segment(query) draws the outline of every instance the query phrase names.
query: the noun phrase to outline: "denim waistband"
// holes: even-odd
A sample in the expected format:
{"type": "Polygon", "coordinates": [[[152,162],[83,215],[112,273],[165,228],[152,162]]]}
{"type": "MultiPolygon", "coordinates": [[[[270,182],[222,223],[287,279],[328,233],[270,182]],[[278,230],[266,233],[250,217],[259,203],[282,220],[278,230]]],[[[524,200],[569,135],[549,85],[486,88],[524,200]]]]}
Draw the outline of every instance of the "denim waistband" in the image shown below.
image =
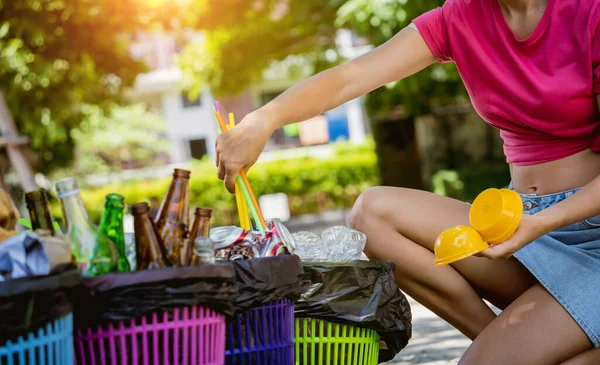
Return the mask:
{"type": "MultiPolygon", "coordinates": [[[[576,188],[569,190],[565,191],[556,193],[543,195],[531,194],[526,194],[518,193],[521,197],[523,201],[523,207],[525,212],[529,212],[534,210],[539,211],[543,210],[566,199],[574,194],[582,188],[576,188]]],[[[514,190],[512,181],[509,186],[509,189],[514,190]]]]}

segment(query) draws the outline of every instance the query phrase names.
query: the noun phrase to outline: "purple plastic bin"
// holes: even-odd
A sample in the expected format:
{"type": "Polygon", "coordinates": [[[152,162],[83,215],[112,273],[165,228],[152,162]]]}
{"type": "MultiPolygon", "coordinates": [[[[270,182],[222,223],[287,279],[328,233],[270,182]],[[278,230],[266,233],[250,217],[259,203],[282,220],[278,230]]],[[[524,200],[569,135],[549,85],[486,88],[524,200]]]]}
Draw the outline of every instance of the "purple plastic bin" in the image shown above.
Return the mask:
{"type": "Polygon", "coordinates": [[[176,308],[161,314],[155,313],[136,319],[118,322],[94,329],[80,330],[74,336],[75,359],[77,365],[197,365],[224,365],[225,321],[224,316],[204,307],[195,307],[176,308]]]}
{"type": "Polygon", "coordinates": [[[227,323],[226,364],[231,365],[294,365],[294,304],[287,300],[274,302],[237,314],[233,320],[227,323]]]}

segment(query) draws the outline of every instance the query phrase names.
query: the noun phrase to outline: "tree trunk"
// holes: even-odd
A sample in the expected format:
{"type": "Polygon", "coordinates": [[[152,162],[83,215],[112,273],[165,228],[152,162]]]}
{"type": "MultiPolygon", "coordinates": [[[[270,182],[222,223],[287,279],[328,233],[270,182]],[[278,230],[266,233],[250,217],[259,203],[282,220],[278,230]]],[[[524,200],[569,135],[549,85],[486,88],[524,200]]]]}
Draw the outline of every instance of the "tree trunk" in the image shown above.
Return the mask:
{"type": "MultiPolygon", "coordinates": [[[[17,144],[10,144],[6,146],[9,159],[18,176],[24,192],[32,191],[38,188],[34,178],[33,170],[23,153],[22,147],[17,144]]],[[[18,138],[18,133],[14,121],[5,99],[4,94],[1,90],[0,93],[0,134],[4,137],[18,138]]]]}
{"type": "Polygon", "coordinates": [[[372,131],[375,142],[382,185],[403,187],[419,189],[424,189],[421,172],[421,164],[416,137],[414,117],[398,117],[391,115],[386,118],[374,121],[372,125],[372,131]]]}

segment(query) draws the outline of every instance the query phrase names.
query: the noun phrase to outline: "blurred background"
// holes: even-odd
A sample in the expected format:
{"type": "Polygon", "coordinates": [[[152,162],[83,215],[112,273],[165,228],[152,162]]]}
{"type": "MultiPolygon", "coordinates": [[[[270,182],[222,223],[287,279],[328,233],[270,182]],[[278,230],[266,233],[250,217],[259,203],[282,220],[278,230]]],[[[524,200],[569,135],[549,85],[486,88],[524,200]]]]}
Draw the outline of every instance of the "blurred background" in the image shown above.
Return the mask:
{"type": "MultiPolygon", "coordinates": [[[[264,105],[292,85],[324,69],[356,57],[387,41],[420,14],[444,3],[439,0],[0,0],[0,184],[22,206],[22,192],[36,185],[52,190],[53,182],[65,176],[76,176],[84,189],[83,197],[92,218],[97,221],[102,211],[104,196],[111,191],[123,194],[129,203],[147,200],[155,207],[162,199],[174,167],[191,169],[191,204],[214,208],[214,225],[237,223],[235,202],[217,178],[214,160],[216,131],[212,103],[219,99],[225,112],[234,112],[239,120],[249,112],[264,105]]],[[[509,179],[498,134],[476,116],[453,64],[437,64],[415,76],[388,85],[311,120],[276,131],[259,162],[248,174],[266,217],[281,217],[292,230],[315,229],[341,222],[362,190],[374,185],[387,185],[419,188],[469,201],[485,188],[505,186],[509,179]]],[[[61,217],[54,198],[55,217],[61,217]]]]}

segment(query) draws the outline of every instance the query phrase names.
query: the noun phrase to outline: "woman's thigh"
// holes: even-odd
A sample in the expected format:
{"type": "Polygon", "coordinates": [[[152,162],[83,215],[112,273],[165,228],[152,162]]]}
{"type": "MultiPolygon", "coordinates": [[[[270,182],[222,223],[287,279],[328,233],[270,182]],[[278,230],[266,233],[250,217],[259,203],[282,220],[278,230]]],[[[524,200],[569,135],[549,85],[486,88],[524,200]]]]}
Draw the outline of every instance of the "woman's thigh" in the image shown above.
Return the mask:
{"type": "MultiPolygon", "coordinates": [[[[420,190],[388,187],[379,187],[366,190],[356,203],[350,223],[358,228],[369,231],[366,252],[370,258],[383,259],[393,259],[402,271],[409,271],[404,274],[411,275],[411,269],[419,270],[419,278],[434,278],[446,268],[435,266],[433,255],[424,262],[417,262],[413,254],[417,252],[414,248],[408,247],[408,241],[386,236],[383,226],[388,226],[406,238],[432,253],[437,236],[444,230],[457,225],[469,225],[469,205],[463,202],[420,190]]],[[[535,279],[524,266],[514,258],[495,260],[479,257],[470,257],[454,263],[450,265],[463,276],[481,296],[501,308],[505,307],[536,283],[535,279]]]]}
{"type": "Polygon", "coordinates": [[[490,365],[503,365],[507,364],[516,365],[538,365],[558,364],[574,357],[590,349],[593,346],[583,331],[568,313],[539,283],[528,290],[504,310],[502,314],[492,321],[476,339],[464,355],[459,365],[483,364],[490,365]]]}

